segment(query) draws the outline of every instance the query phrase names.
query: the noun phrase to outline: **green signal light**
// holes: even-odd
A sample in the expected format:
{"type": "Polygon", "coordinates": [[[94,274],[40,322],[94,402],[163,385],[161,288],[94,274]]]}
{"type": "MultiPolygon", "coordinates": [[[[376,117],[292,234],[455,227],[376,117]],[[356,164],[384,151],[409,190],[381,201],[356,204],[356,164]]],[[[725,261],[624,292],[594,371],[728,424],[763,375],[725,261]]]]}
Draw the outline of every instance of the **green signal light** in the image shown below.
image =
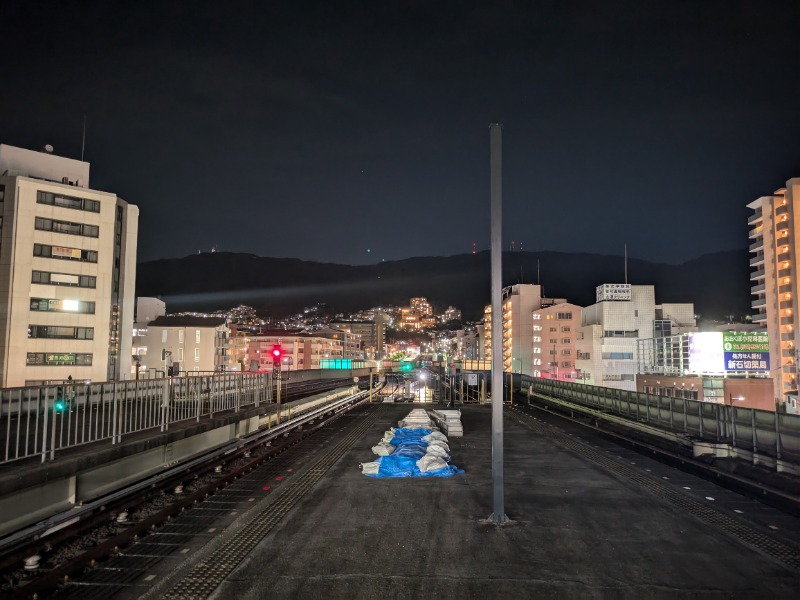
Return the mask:
{"type": "Polygon", "coordinates": [[[62,412],[65,410],[66,406],[65,402],[60,400],[55,403],[55,410],[58,412],[62,412]]]}

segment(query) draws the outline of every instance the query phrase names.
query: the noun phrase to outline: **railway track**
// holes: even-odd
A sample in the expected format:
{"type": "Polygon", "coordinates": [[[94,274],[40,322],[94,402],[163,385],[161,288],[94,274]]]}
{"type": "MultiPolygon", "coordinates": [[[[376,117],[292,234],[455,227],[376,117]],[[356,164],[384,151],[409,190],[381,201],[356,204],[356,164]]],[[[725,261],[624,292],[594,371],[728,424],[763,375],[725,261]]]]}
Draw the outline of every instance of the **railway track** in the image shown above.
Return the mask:
{"type": "Polygon", "coordinates": [[[23,598],[111,598],[117,595],[135,597],[174,570],[169,563],[186,557],[185,544],[204,544],[275,490],[312,456],[340,433],[342,416],[366,403],[370,397],[367,391],[298,417],[253,439],[245,440],[239,447],[195,461],[190,468],[180,468],[156,482],[127,491],[122,490],[86,509],[87,515],[74,522],[65,514],[62,527],[43,538],[34,535],[5,552],[0,561],[0,597],[23,598]],[[160,579],[147,579],[146,571],[159,567],[166,570],[160,579]]]}

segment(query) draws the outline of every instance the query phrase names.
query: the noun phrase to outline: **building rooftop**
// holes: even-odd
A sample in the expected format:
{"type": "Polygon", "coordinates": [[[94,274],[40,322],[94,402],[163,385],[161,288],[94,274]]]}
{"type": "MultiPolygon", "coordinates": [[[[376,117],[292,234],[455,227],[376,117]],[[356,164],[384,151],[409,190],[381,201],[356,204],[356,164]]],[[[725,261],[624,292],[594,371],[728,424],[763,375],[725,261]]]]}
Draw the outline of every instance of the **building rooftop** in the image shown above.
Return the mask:
{"type": "Polygon", "coordinates": [[[52,146],[46,146],[50,150],[35,151],[4,144],[0,144],[0,175],[31,177],[51,182],[84,188],[89,188],[89,181],[90,163],[53,154],[52,146]]]}
{"type": "Polygon", "coordinates": [[[208,317],[186,316],[160,316],[147,324],[150,326],[163,327],[217,327],[226,323],[226,319],[222,317],[208,317]]]}

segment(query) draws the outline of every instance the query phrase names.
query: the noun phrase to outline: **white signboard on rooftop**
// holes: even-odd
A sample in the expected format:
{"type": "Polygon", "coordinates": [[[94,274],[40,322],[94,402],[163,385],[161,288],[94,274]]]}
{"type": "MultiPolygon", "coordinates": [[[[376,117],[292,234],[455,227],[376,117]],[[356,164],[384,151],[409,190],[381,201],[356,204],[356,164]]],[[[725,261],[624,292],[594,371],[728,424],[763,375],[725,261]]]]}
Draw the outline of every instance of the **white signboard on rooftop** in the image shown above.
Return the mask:
{"type": "Polygon", "coordinates": [[[609,301],[631,301],[631,284],[603,284],[596,287],[596,302],[609,301]]]}

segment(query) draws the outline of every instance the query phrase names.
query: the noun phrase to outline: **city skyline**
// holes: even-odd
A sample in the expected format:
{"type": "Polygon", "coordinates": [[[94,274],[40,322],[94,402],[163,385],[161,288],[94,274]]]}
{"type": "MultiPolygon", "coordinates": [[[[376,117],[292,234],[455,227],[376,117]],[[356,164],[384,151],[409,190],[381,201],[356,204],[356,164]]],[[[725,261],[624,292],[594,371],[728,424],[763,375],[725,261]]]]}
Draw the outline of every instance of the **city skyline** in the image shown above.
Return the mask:
{"type": "Polygon", "coordinates": [[[582,2],[528,5],[465,3],[348,3],[333,9],[321,1],[265,8],[253,3],[226,15],[216,4],[187,8],[144,2],[133,5],[87,2],[79,10],[57,2],[4,6],[6,29],[0,47],[11,60],[4,78],[8,92],[0,98],[0,142],[35,150],[51,143],[59,155],[91,162],[93,188],[113,191],[140,208],[139,261],[178,257],[212,249],[356,265],[421,256],[450,256],[488,248],[488,123],[504,122],[504,250],[557,251],[621,254],[624,243],[632,257],[675,265],[708,253],[747,247],[747,204],[772,192],[800,173],[800,116],[795,99],[800,91],[800,63],[792,27],[800,15],[797,3],[704,2],[695,6],[619,1],[597,6],[582,2]]]}

